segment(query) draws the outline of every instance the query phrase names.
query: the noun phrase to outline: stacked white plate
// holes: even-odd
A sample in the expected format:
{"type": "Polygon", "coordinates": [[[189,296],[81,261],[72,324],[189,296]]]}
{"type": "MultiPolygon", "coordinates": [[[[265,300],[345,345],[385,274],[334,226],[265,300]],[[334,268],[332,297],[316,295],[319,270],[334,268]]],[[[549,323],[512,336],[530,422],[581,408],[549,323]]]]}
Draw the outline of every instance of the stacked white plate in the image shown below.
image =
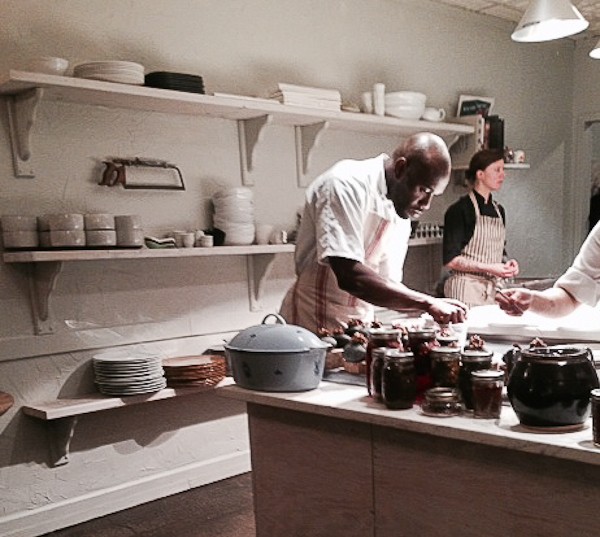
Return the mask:
{"type": "Polygon", "coordinates": [[[385,94],[385,114],[402,119],[420,119],[426,107],[426,95],[418,92],[404,91],[399,91],[385,94]]]}
{"type": "Polygon", "coordinates": [[[144,66],[135,62],[121,61],[91,61],[75,66],[73,72],[74,77],[137,85],[143,85],[145,80],[144,71],[144,66]]]}
{"type": "Polygon", "coordinates": [[[220,190],[213,197],[213,203],[215,212],[214,217],[214,227],[219,229],[225,232],[225,245],[248,245],[254,242],[255,234],[253,192],[249,188],[241,187],[220,190]]]}
{"type": "Polygon", "coordinates": [[[93,357],[93,365],[96,384],[100,393],[111,396],[134,395],[155,392],[166,388],[166,380],[162,366],[162,359],[160,355],[142,352],[109,351],[104,353],[98,354],[93,357]]]}

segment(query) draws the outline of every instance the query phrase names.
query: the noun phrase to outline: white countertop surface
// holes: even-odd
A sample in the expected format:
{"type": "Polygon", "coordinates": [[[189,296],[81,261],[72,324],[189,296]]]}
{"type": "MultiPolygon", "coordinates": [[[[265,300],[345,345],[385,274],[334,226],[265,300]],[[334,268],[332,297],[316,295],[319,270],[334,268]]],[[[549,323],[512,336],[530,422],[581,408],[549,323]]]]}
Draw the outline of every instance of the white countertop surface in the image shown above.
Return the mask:
{"type": "Polygon", "coordinates": [[[304,392],[290,393],[253,391],[234,385],[217,389],[219,395],[251,403],[349,420],[398,429],[499,447],[519,451],[596,465],[600,465],[600,448],[594,447],[592,439],[592,419],[588,419],[581,430],[564,433],[533,432],[520,425],[515,414],[510,406],[503,406],[501,418],[488,420],[474,419],[470,413],[452,417],[431,417],[423,415],[417,405],[408,410],[387,410],[383,404],[376,403],[366,394],[366,388],[322,381],[317,389],[304,392]]]}

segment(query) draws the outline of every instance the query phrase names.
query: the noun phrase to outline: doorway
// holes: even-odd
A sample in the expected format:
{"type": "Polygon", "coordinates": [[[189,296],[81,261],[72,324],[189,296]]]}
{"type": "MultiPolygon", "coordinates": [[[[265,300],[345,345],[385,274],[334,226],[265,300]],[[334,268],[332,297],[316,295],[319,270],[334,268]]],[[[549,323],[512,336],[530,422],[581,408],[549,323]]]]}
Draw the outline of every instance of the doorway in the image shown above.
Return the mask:
{"type": "Polygon", "coordinates": [[[591,142],[591,171],[590,198],[588,224],[588,230],[589,232],[600,219],[600,121],[592,124],[590,128],[591,142]]]}

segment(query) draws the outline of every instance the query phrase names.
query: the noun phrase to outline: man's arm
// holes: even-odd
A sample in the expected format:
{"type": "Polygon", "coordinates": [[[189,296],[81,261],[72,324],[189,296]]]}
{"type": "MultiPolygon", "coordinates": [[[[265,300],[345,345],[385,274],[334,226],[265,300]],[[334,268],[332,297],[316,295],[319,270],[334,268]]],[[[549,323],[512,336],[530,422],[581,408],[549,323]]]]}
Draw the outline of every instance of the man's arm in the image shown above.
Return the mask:
{"type": "Polygon", "coordinates": [[[402,284],[393,283],[383,278],[367,266],[357,261],[339,257],[329,257],[329,263],[336,276],[338,285],[341,289],[360,299],[377,306],[393,310],[410,309],[419,309],[431,314],[436,321],[443,324],[464,322],[466,315],[466,306],[460,302],[438,299],[431,296],[411,289],[402,284]]]}

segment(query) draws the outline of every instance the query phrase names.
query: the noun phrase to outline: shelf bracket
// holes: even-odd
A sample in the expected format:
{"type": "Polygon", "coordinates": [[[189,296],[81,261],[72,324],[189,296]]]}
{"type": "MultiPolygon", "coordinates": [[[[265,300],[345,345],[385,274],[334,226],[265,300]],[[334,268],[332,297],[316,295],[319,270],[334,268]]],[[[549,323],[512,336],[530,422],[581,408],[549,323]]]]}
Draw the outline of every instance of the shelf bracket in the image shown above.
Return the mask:
{"type": "Polygon", "coordinates": [[[55,287],[58,276],[62,269],[62,262],[58,261],[54,262],[34,263],[32,268],[29,280],[30,290],[30,294],[35,331],[36,335],[45,335],[52,334],[54,331],[50,317],[49,304],[51,294],[55,287]]]}
{"type": "Polygon", "coordinates": [[[31,142],[31,132],[35,121],[38,105],[43,95],[43,88],[34,88],[18,94],[8,96],[7,101],[9,128],[15,177],[31,178],[35,177],[33,165],[30,160],[32,155],[31,142]]]}
{"type": "Polygon", "coordinates": [[[264,288],[264,283],[270,271],[275,259],[275,254],[255,254],[257,255],[247,256],[247,265],[248,283],[250,307],[251,311],[260,311],[262,308],[260,304],[260,300],[262,296],[264,288]]]}
{"type": "Polygon", "coordinates": [[[261,139],[264,127],[270,123],[272,119],[271,115],[266,115],[237,121],[238,127],[238,135],[240,155],[240,160],[242,183],[247,186],[252,186],[255,182],[248,176],[253,169],[253,158],[255,149],[257,144],[261,139]]]}
{"type": "Polygon", "coordinates": [[[316,147],[320,139],[321,135],[329,126],[329,122],[324,121],[314,124],[295,127],[296,158],[297,176],[297,182],[299,187],[304,187],[308,186],[307,175],[309,169],[312,150],[316,147]]]}
{"type": "Polygon", "coordinates": [[[48,437],[50,456],[50,465],[53,467],[65,465],[69,462],[70,447],[78,417],[76,416],[70,416],[46,422],[47,433],[48,437]]]}

